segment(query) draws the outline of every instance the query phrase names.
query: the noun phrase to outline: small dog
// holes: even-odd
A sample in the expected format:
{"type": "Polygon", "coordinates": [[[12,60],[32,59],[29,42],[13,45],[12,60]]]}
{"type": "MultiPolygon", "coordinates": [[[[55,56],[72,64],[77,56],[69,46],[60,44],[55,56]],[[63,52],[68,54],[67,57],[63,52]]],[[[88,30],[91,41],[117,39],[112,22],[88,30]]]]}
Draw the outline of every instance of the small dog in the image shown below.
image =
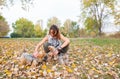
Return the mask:
{"type": "Polygon", "coordinates": [[[41,62],[42,62],[43,59],[45,55],[45,53],[41,52],[39,52],[37,57],[34,56],[34,54],[30,54],[25,52],[21,55],[20,60],[20,64],[25,65],[29,65],[33,67],[35,67],[41,62]]]}
{"type": "Polygon", "coordinates": [[[55,60],[59,59],[58,58],[58,53],[59,53],[57,49],[53,46],[48,46],[48,48],[50,51],[48,54],[48,61],[52,59],[53,58],[55,60]]]}
{"type": "Polygon", "coordinates": [[[48,54],[48,60],[49,62],[52,58],[56,61],[57,60],[60,64],[67,65],[68,65],[68,61],[69,61],[67,52],[66,54],[60,53],[62,54],[58,55],[60,52],[53,46],[48,46],[48,47],[50,51],[48,54]]]}

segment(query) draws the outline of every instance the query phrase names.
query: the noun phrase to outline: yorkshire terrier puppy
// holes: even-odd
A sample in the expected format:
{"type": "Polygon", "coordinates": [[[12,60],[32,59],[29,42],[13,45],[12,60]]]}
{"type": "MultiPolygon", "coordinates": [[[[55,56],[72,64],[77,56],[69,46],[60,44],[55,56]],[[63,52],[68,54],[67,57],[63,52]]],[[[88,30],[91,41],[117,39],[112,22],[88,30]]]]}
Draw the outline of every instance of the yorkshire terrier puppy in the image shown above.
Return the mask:
{"type": "Polygon", "coordinates": [[[29,65],[33,67],[35,67],[41,62],[42,62],[43,59],[45,55],[45,53],[41,52],[39,52],[36,57],[34,54],[24,53],[21,55],[20,60],[20,64],[25,65],[29,65]]]}
{"type": "Polygon", "coordinates": [[[61,64],[68,65],[68,60],[69,62],[68,58],[68,54],[64,54],[62,53],[59,55],[58,56],[59,51],[53,46],[48,46],[48,47],[50,51],[48,54],[48,61],[50,61],[53,57],[53,60],[57,61],[56,60],[61,64]]]}
{"type": "Polygon", "coordinates": [[[57,49],[53,46],[48,46],[48,48],[50,51],[48,54],[48,61],[52,59],[53,58],[55,60],[59,59],[58,58],[58,53],[59,53],[57,49]]]}

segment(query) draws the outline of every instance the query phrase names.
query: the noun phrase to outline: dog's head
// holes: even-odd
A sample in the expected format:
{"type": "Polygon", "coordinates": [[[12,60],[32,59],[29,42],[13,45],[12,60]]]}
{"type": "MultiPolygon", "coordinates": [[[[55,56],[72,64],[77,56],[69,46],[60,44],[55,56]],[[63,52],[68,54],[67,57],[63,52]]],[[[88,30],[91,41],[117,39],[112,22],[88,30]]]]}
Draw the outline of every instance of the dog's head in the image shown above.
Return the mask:
{"type": "Polygon", "coordinates": [[[33,56],[38,59],[41,60],[45,57],[46,53],[41,50],[42,51],[33,53],[33,56]]]}
{"type": "Polygon", "coordinates": [[[42,59],[45,55],[45,53],[41,51],[38,53],[38,54],[37,58],[40,59],[42,59]]]}
{"type": "Polygon", "coordinates": [[[52,54],[53,53],[55,55],[59,54],[58,53],[58,50],[53,46],[48,46],[48,48],[52,54]]]}
{"type": "Polygon", "coordinates": [[[48,49],[51,51],[49,52],[53,52],[57,49],[53,46],[48,46],[48,49]]]}
{"type": "Polygon", "coordinates": [[[31,65],[32,68],[33,66],[33,68],[37,66],[38,64],[42,62],[44,57],[45,57],[45,53],[41,51],[37,54],[37,58],[36,56],[37,59],[34,59],[31,65]]]}

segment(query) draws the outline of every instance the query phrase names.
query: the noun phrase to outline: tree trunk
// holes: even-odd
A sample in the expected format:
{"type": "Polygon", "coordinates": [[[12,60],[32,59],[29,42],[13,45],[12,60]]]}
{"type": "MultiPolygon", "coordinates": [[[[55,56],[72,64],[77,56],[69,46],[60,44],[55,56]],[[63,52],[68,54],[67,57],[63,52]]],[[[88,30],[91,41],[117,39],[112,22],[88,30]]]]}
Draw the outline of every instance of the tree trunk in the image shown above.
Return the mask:
{"type": "Polygon", "coordinates": [[[98,26],[99,34],[100,37],[102,34],[102,29],[101,31],[102,24],[101,19],[100,17],[98,24],[99,28],[98,26]]]}

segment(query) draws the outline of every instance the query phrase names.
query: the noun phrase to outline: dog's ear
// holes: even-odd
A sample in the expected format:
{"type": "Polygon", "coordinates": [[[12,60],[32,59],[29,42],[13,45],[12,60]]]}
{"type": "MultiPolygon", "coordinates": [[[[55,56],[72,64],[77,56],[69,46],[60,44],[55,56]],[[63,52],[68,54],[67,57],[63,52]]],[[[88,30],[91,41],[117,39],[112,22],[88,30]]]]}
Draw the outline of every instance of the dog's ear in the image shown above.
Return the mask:
{"type": "Polygon", "coordinates": [[[41,51],[40,51],[38,55],[38,58],[42,59],[45,55],[45,53],[41,51]]]}
{"type": "Polygon", "coordinates": [[[49,48],[47,49],[52,50],[52,47],[50,46],[47,47],[49,48]]]}
{"type": "Polygon", "coordinates": [[[55,49],[54,46],[48,46],[48,48],[51,52],[52,51],[55,49]]]}
{"type": "Polygon", "coordinates": [[[29,49],[24,48],[22,52],[26,53],[28,50],[29,49]]]}
{"type": "Polygon", "coordinates": [[[48,49],[52,48],[50,47],[52,46],[48,46],[48,49]]]}

